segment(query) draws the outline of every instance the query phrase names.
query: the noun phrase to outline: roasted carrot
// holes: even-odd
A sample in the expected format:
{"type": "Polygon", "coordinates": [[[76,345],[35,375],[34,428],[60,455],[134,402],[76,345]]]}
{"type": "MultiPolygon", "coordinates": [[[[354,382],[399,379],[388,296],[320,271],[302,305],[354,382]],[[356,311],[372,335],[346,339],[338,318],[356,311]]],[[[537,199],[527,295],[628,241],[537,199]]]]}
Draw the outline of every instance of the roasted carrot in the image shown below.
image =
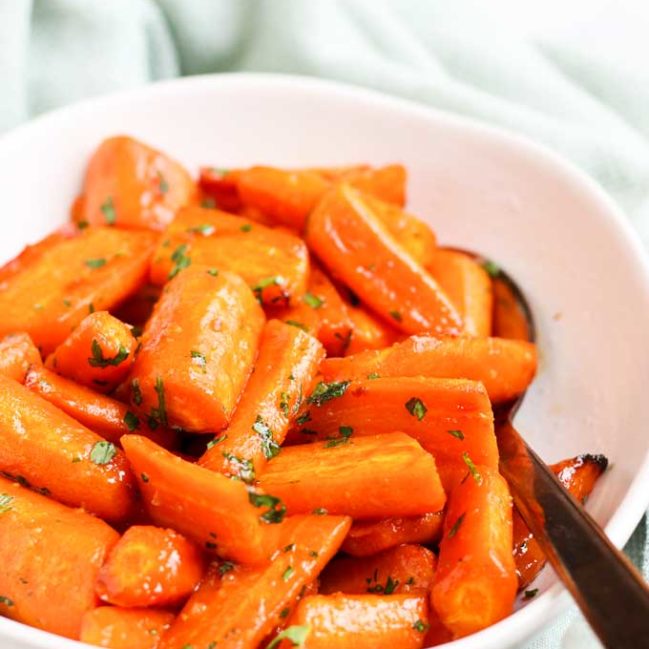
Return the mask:
{"type": "Polygon", "coordinates": [[[14,334],[9,334],[0,340],[0,373],[21,383],[24,382],[28,370],[31,365],[40,365],[42,362],[40,354],[38,350],[27,333],[16,333],[14,334]]]}
{"type": "MultiPolygon", "coordinates": [[[[243,480],[233,480],[175,456],[144,437],[136,435],[127,435],[122,438],[123,447],[136,475],[145,504],[151,517],[156,524],[174,528],[206,549],[227,558],[246,563],[259,563],[265,561],[276,544],[279,526],[284,514],[280,501],[269,496],[263,497],[253,491],[249,493],[243,480]]],[[[250,483],[254,478],[251,466],[246,465],[250,471],[241,475],[250,483]]]]}
{"type": "Polygon", "coordinates": [[[0,477],[0,558],[2,565],[0,572],[0,611],[3,615],[38,628],[78,640],[83,614],[94,607],[97,601],[94,590],[96,575],[106,555],[118,538],[118,534],[103,521],[78,509],[71,509],[0,477]]]}
{"type": "Polygon", "coordinates": [[[167,229],[154,256],[151,268],[151,282],[161,285],[177,274],[181,269],[191,264],[207,265],[218,271],[229,271],[240,275],[254,291],[259,300],[266,304],[286,305],[296,303],[306,291],[309,261],[306,246],[300,238],[282,229],[272,229],[244,218],[216,210],[197,207],[189,207],[179,211],[176,217],[167,229]]]}
{"type": "Polygon", "coordinates": [[[149,425],[146,417],[119,401],[95,392],[88,388],[56,374],[39,365],[32,365],[29,370],[25,379],[25,386],[88,428],[114,444],[118,444],[122,435],[136,431],[166,448],[175,448],[178,435],[175,431],[157,426],[153,429],[149,425]]]}
{"type": "MultiPolygon", "coordinates": [[[[586,454],[562,461],[550,467],[563,485],[576,499],[583,503],[594,487],[597,480],[606,469],[608,462],[606,456],[586,454]]],[[[514,556],[519,585],[519,589],[523,589],[534,579],[544,566],[547,559],[538,542],[525,523],[515,507],[513,517],[513,536],[514,556]]]]}
{"type": "Polygon", "coordinates": [[[93,225],[105,225],[126,228],[148,228],[160,231],[171,220],[176,210],[188,202],[195,190],[191,177],[181,165],[160,152],[130,137],[121,136],[105,139],[92,155],[86,171],[82,193],[82,207],[79,211],[81,222],[93,225]]]}
{"type": "Polygon", "coordinates": [[[98,311],[86,316],[75,330],[59,345],[46,361],[46,366],[59,374],[100,392],[110,392],[127,377],[134,360],[137,343],[128,326],[105,311],[98,311]]]}
{"type": "Polygon", "coordinates": [[[264,316],[251,291],[241,278],[231,273],[213,274],[208,267],[192,266],[182,272],[168,285],[144,331],[141,348],[131,372],[131,403],[151,413],[151,418],[163,426],[176,425],[194,432],[219,431],[227,425],[250,374],[257,351],[257,345],[264,321],[264,316]]]}
{"type": "Polygon", "coordinates": [[[487,272],[473,259],[468,255],[457,251],[440,249],[433,254],[431,260],[426,266],[435,279],[457,309],[464,323],[464,333],[474,336],[486,337],[491,334],[491,327],[493,303],[491,280],[487,272]]]}
{"type": "Polygon", "coordinates": [[[185,606],[163,639],[160,649],[177,649],[183,647],[207,647],[211,642],[219,649],[256,649],[261,641],[281,622],[286,618],[305,587],[312,582],[338,549],[352,521],[345,517],[323,516],[299,516],[288,520],[283,527],[280,548],[271,562],[259,567],[246,567],[226,562],[210,571],[201,585],[185,606]]]}
{"type": "Polygon", "coordinates": [[[121,321],[138,328],[143,327],[151,315],[155,304],[159,299],[162,291],[161,287],[146,283],[140,289],[117,307],[112,310],[112,314],[121,321]]]}
{"type": "Polygon", "coordinates": [[[189,596],[202,577],[204,567],[202,554],[194,544],[176,531],[152,526],[137,525],[129,528],[113,548],[98,574],[96,585],[96,593],[101,600],[118,606],[131,607],[166,606],[176,604],[189,596]]]}
{"type": "Polygon", "coordinates": [[[235,169],[221,169],[213,167],[202,167],[200,171],[199,186],[203,194],[203,199],[211,199],[214,208],[232,212],[238,212],[242,207],[242,203],[239,195],[238,182],[241,174],[241,170],[235,169]]]}
{"type": "Polygon", "coordinates": [[[201,465],[213,470],[236,476],[239,472],[241,461],[251,462],[257,473],[263,468],[267,460],[278,454],[289,427],[301,407],[302,395],[308,393],[320,363],[324,356],[324,350],[316,339],[297,328],[276,320],[270,320],[265,326],[260,339],[259,356],[255,365],[255,370],[243,392],[240,402],[228,427],[215,439],[200,460],[201,465]]]}
{"type": "Polygon", "coordinates": [[[410,255],[389,231],[360,193],[345,185],[340,185],[327,193],[311,214],[306,227],[305,240],[311,249],[329,270],[358,295],[363,302],[384,319],[403,332],[409,334],[428,332],[456,334],[462,330],[462,323],[457,311],[432,278],[410,255]]]}
{"type": "Polygon", "coordinates": [[[280,498],[286,506],[289,513],[306,513],[323,510],[332,514],[346,514],[358,519],[412,516],[442,509],[446,498],[435,465],[435,460],[413,439],[402,433],[395,433],[355,438],[352,426],[341,425],[335,436],[323,443],[287,447],[267,464],[265,471],[259,477],[259,485],[266,491],[280,498]]]}
{"type": "MultiPolygon", "coordinates": [[[[292,441],[308,441],[338,437],[340,427],[352,428],[356,437],[401,431],[415,438],[428,452],[433,454],[442,481],[447,491],[465,476],[467,468],[465,457],[494,468],[498,467],[498,451],[494,433],[492,409],[484,387],[478,382],[460,379],[437,379],[421,377],[377,378],[370,374],[363,380],[322,383],[317,386],[297,420],[298,427],[291,435],[292,441]],[[320,392],[328,399],[319,398],[320,392]]],[[[438,509],[428,509],[413,513],[432,512],[438,509]]]]}
{"type": "MultiPolygon", "coordinates": [[[[333,595],[317,595],[305,597],[299,604],[290,621],[292,630],[301,629],[304,635],[303,649],[378,649],[422,649],[428,627],[428,606],[426,597],[421,594],[367,595],[349,595],[340,593],[333,595]]],[[[283,643],[282,649],[290,647],[290,643],[283,643]]]]}
{"type": "Polygon", "coordinates": [[[374,375],[389,377],[420,376],[469,379],[483,382],[492,402],[502,402],[514,398],[525,390],[533,379],[537,366],[537,349],[532,343],[496,338],[481,339],[468,337],[450,338],[437,338],[426,336],[414,336],[383,350],[369,351],[342,359],[334,358],[325,360],[320,368],[325,381],[349,380],[374,375]]]}
{"type": "Polygon", "coordinates": [[[117,521],[127,517],[133,509],[135,494],[126,458],[120,450],[17,382],[0,375],[0,470],[67,505],[80,506],[108,520],[117,521]]]}
{"type": "Polygon", "coordinates": [[[155,610],[140,608],[122,608],[110,606],[101,606],[87,612],[83,618],[80,637],[81,642],[110,649],[157,649],[162,635],[170,626],[175,616],[172,612],[161,610],[155,610]]]}
{"type": "Polygon", "coordinates": [[[450,495],[432,593],[432,603],[442,622],[457,638],[473,633],[493,624],[511,613],[516,592],[517,582],[512,550],[512,510],[511,499],[506,482],[494,469],[473,465],[466,480],[457,486],[450,495]]]}
{"type": "Polygon", "coordinates": [[[362,306],[348,306],[348,312],[352,322],[352,329],[348,344],[345,350],[345,356],[347,356],[368,350],[381,349],[390,346],[403,335],[390,325],[376,317],[362,306]]]}
{"type": "Polygon", "coordinates": [[[355,521],[352,526],[341,549],[348,554],[357,557],[364,557],[378,553],[405,543],[423,543],[428,544],[437,543],[441,536],[443,521],[443,512],[424,514],[420,516],[404,518],[390,518],[377,520],[355,521]]]}
{"type": "Polygon", "coordinates": [[[407,175],[406,170],[401,164],[391,164],[383,167],[351,169],[340,178],[355,188],[388,203],[403,207],[406,201],[406,187],[407,175]]]}
{"type": "Polygon", "coordinates": [[[110,228],[87,228],[75,237],[59,239],[41,253],[14,264],[8,278],[0,283],[0,311],[2,315],[0,335],[21,331],[28,333],[44,355],[51,353],[89,313],[98,310],[110,310],[138,289],[144,281],[156,236],[147,232],[131,232],[110,228]]]}
{"type": "Polygon", "coordinates": [[[366,558],[346,557],[334,558],[321,574],[319,592],[324,595],[339,592],[350,594],[374,593],[387,595],[417,591],[427,592],[431,588],[437,557],[429,550],[420,545],[406,545],[398,546],[366,558]]]}
{"type": "Polygon", "coordinates": [[[493,304],[493,335],[504,338],[528,341],[531,340],[531,333],[527,317],[510,284],[501,277],[497,276],[492,278],[493,304]]]}

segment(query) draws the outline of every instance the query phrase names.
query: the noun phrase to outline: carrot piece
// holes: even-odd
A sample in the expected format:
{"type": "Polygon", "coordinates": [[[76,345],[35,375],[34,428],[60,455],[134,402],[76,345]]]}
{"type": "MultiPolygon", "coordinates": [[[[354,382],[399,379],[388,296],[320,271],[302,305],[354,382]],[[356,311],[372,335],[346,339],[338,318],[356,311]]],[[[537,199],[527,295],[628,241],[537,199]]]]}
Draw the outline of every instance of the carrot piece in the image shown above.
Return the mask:
{"type": "Polygon", "coordinates": [[[165,606],[175,604],[189,596],[201,578],[203,571],[203,558],[197,547],[183,536],[173,530],[149,526],[140,525],[129,527],[113,548],[98,574],[96,585],[96,593],[101,600],[118,606],[131,607],[165,606]]]}
{"type": "Polygon", "coordinates": [[[128,326],[105,311],[97,311],[85,317],[74,331],[59,345],[46,361],[46,366],[61,375],[100,392],[110,392],[126,378],[134,361],[137,343],[128,326]]]}
{"type": "Polygon", "coordinates": [[[495,338],[437,338],[426,336],[413,336],[384,350],[363,352],[343,359],[338,358],[326,359],[320,368],[325,381],[351,380],[377,374],[384,377],[424,376],[446,378],[461,378],[482,381],[492,401],[497,403],[509,400],[524,392],[532,380],[537,369],[537,351],[533,343],[495,338]]]}
{"type": "Polygon", "coordinates": [[[353,326],[348,307],[328,277],[316,265],[312,264],[306,293],[302,297],[299,303],[294,306],[286,308],[267,308],[268,315],[303,329],[320,340],[329,355],[337,356],[343,354],[348,345],[353,326]]]}
{"type": "Polygon", "coordinates": [[[176,210],[188,202],[195,190],[192,179],[182,166],[162,153],[130,137],[120,136],[105,139],[94,152],[88,164],[83,187],[83,208],[80,215],[82,222],[97,225],[117,226],[123,228],[148,228],[160,231],[171,220],[176,210]]]}
{"type": "Polygon", "coordinates": [[[175,431],[157,426],[154,430],[148,425],[146,418],[131,410],[126,405],[107,396],[94,392],[88,388],[56,374],[42,366],[30,366],[25,381],[25,386],[88,428],[114,444],[118,444],[122,435],[136,431],[166,448],[175,448],[178,435],[175,431]]]}
{"type": "Polygon", "coordinates": [[[399,164],[393,164],[382,167],[352,170],[341,179],[348,183],[356,189],[373,196],[385,202],[404,207],[406,200],[406,189],[407,173],[405,167],[399,164]]]}
{"type": "Polygon", "coordinates": [[[345,351],[345,356],[347,356],[368,350],[385,348],[394,343],[402,334],[376,317],[361,306],[357,307],[348,307],[348,312],[353,324],[352,330],[348,346],[345,351]]]}
{"type": "Polygon", "coordinates": [[[511,613],[516,592],[517,582],[512,551],[512,505],[507,483],[495,470],[480,466],[473,466],[471,475],[454,489],[450,496],[432,593],[432,603],[444,625],[458,638],[490,626],[511,613]]]}
{"type": "Polygon", "coordinates": [[[464,333],[474,336],[485,337],[491,335],[491,327],[493,304],[491,281],[487,272],[473,259],[468,255],[452,250],[438,250],[426,267],[437,281],[442,289],[456,307],[464,323],[464,333]]]}
{"type": "Polygon", "coordinates": [[[289,613],[305,587],[316,579],[319,573],[338,549],[351,523],[350,518],[327,516],[299,516],[288,520],[282,527],[281,548],[271,562],[259,567],[249,567],[225,563],[209,571],[203,582],[185,606],[170,629],[163,638],[161,649],[176,649],[187,646],[206,647],[212,642],[219,649],[254,649],[289,613]]]}
{"type": "Polygon", "coordinates": [[[354,522],[341,549],[348,554],[357,557],[369,556],[404,543],[421,543],[430,544],[437,543],[441,536],[443,521],[443,512],[435,512],[407,518],[390,518],[378,520],[358,521],[354,522]]]}
{"type": "Polygon", "coordinates": [[[306,513],[322,509],[333,514],[345,514],[361,519],[397,516],[412,516],[442,509],[446,499],[432,456],[423,450],[415,440],[402,433],[354,438],[352,428],[341,425],[339,434],[323,444],[312,444],[283,448],[281,453],[267,464],[265,472],[258,479],[262,489],[280,498],[286,506],[289,513],[306,513]]]}
{"type": "Polygon", "coordinates": [[[145,410],[161,425],[175,425],[194,432],[219,431],[227,425],[250,374],[257,350],[257,344],[264,322],[264,316],[251,291],[241,278],[231,273],[212,274],[206,266],[191,266],[183,271],[168,285],[144,331],[141,341],[142,345],[131,373],[131,402],[145,410]]]}
{"type": "Polygon", "coordinates": [[[201,465],[213,470],[237,476],[242,460],[251,462],[256,472],[262,470],[267,460],[278,454],[290,424],[301,407],[302,395],[308,392],[324,354],[324,350],[317,340],[299,329],[275,320],[267,322],[262,333],[255,370],[243,392],[239,405],[229,425],[214,441],[199,461],[201,465]]]}
{"type": "Polygon", "coordinates": [[[205,198],[211,198],[216,208],[231,212],[236,212],[242,208],[242,203],[239,194],[238,184],[242,171],[237,169],[222,169],[211,167],[203,167],[200,169],[199,186],[205,198]]]}
{"type": "MultiPolygon", "coordinates": [[[[173,528],[207,549],[227,558],[246,563],[259,563],[267,559],[270,551],[275,547],[279,525],[272,524],[280,521],[282,512],[267,500],[255,499],[255,493],[249,494],[243,481],[236,481],[175,456],[144,437],[137,435],[127,435],[121,438],[124,450],[138,479],[139,487],[149,514],[156,524],[173,528]]],[[[244,475],[249,482],[255,478],[250,467],[249,475],[244,475]]]]}
{"type": "MultiPolygon", "coordinates": [[[[474,462],[498,468],[498,451],[494,430],[492,409],[484,387],[477,382],[460,379],[437,379],[420,377],[366,378],[367,379],[351,382],[322,383],[319,390],[341,395],[323,402],[310,398],[311,406],[301,414],[297,421],[300,427],[291,433],[291,440],[327,439],[338,436],[340,426],[353,428],[354,436],[385,435],[399,430],[415,438],[428,452],[433,454],[444,487],[448,490],[467,474],[466,455],[474,462]]],[[[404,515],[437,511],[430,508],[404,515]]]]}
{"type": "Polygon", "coordinates": [[[24,382],[28,370],[31,365],[42,365],[41,357],[38,350],[27,333],[21,332],[19,333],[9,334],[0,340],[0,373],[21,383],[24,382]]]}
{"type": "Polygon", "coordinates": [[[87,612],[83,618],[80,637],[81,642],[111,649],[157,649],[162,635],[170,626],[174,618],[174,614],[168,611],[107,606],[101,606],[87,612]]]}
{"type": "Polygon", "coordinates": [[[139,290],[132,295],[124,302],[111,312],[113,315],[120,320],[133,326],[140,327],[144,325],[151,315],[154,307],[161,295],[162,291],[161,287],[150,284],[144,284],[139,290]]]}
{"type": "MultiPolygon", "coordinates": [[[[550,467],[563,485],[573,496],[583,504],[594,487],[596,482],[606,469],[608,464],[606,456],[585,454],[555,464],[550,467]]],[[[537,575],[545,565],[547,558],[536,539],[529,529],[516,508],[514,508],[513,521],[514,556],[519,585],[519,589],[525,588],[537,575]]]]}
{"type": "Polygon", "coordinates": [[[0,470],[70,506],[80,506],[108,520],[117,521],[126,518],[133,510],[135,495],[127,461],[121,451],[19,383],[0,375],[0,470]]]}
{"type": "Polygon", "coordinates": [[[95,310],[110,310],[138,289],[144,281],[156,235],[146,232],[131,232],[110,228],[87,228],[75,237],[59,239],[39,254],[16,261],[6,281],[0,282],[0,311],[3,315],[0,325],[0,335],[21,331],[28,333],[44,355],[50,354],[89,313],[95,310]]]}
{"type": "Polygon", "coordinates": [[[509,283],[501,277],[492,277],[493,305],[493,335],[504,338],[528,341],[532,338],[527,316],[509,283]]]}
{"type": "Polygon", "coordinates": [[[398,329],[409,334],[425,332],[456,334],[462,330],[462,322],[456,310],[432,278],[408,253],[389,231],[360,193],[345,185],[340,185],[326,194],[309,217],[305,237],[307,243],[328,269],[357,294],[375,312],[398,329]]]}
{"type": "Polygon", "coordinates": [[[71,638],[78,639],[83,614],[97,604],[94,588],[95,578],[106,555],[118,538],[118,534],[103,521],[79,509],[71,509],[0,477],[0,559],[2,563],[0,574],[0,592],[2,596],[0,611],[3,615],[38,628],[71,638]]]}
{"type": "Polygon", "coordinates": [[[420,545],[401,545],[366,558],[344,557],[334,558],[321,574],[319,592],[324,595],[339,592],[350,594],[374,593],[388,595],[395,593],[405,593],[413,591],[427,591],[431,588],[437,557],[429,550],[420,545]]]}
{"type": "MultiPolygon", "coordinates": [[[[302,649],[329,649],[334,646],[339,649],[422,649],[428,625],[428,605],[425,595],[411,593],[388,595],[317,595],[305,597],[299,604],[290,621],[293,628],[303,628],[306,634],[302,649]]],[[[282,649],[288,648],[290,643],[282,643],[282,649]]]]}

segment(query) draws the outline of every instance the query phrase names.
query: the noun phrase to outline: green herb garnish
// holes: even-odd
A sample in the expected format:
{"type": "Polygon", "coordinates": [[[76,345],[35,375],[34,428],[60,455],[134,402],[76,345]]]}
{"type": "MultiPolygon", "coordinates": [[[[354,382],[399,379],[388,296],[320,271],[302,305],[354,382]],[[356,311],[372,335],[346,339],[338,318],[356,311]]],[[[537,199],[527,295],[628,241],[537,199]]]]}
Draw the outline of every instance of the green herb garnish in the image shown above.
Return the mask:
{"type": "Polygon", "coordinates": [[[482,477],[473,461],[472,460],[469,455],[468,452],[464,452],[462,455],[464,461],[468,468],[470,473],[478,485],[482,484],[482,477]]]}
{"type": "Polygon", "coordinates": [[[125,415],[123,420],[127,427],[130,432],[134,431],[139,427],[140,423],[139,419],[132,411],[127,411],[125,415]]]}
{"type": "Polygon", "coordinates": [[[309,627],[305,626],[299,626],[295,625],[287,628],[278,634],[266,647],[266,649],[275,649],[278,647],[282,640],[287,640],[291,642],[293,647],[301,647],[304,643],[310,631],[309,627]]]}
{"type": "Polygon", "coordinates": [[[90,460],[97,465],[103,465],[107,464],[115,457],[117,450],[113,443],[106,441],[98,441],[93,446],[90,455],[90,460]]]}
{"type": "Polygon", "coordinates": [[[103,214],[106,223],[111,226],[115,224],[117,219],[116,211],[115,210],[112,197],[110,195],[99,208],[103,214]]]}
{"type": "Polygon", "coordinates": [[[317,309],[321,307],[324,303],[324,299],[320,297],[309,292],[306,292],[302,299],[305,303],[313,309],[317,309]]]}
{"type": "Polygon", "coordinates": [[[226,433],[215,438],[209,442],[207,444],[206,448],[209,449],[218,444],[228,438],[226,433]]]}
{"type": "Polygon", "coordinates": [[[168,276],[168,279],[172,279],[182,270],[188,267],[191,263],[191,258],[185,254],[189,244],[184,243],[177,247],[171,256],[171,260],[174,264],[168,276]]]}
{"type": "Polygon", "coordinates": [[[191,353],[191,358],[195,361],[198,366],[205,368],[206,366],[206,359],[205,355],[198,351],[191,350],[193,351],[189,352],[191,353]]]}
{"type": "Polygon", "coordinates": [[[339,429],[340,436],[336,438],[329,438],[325,445],[325,448],[330,448],[342,445],[347,443],[353,433],[353,428],[348,426],[340,426],[339,429]]]}
{"type": "Polygon", "coordinates": [[[236,477],[245,483],[250,484],[256,479],[254,467],[251,461],[247,459],[244,459],[227,452],[223,452],[223,456],[229,462],[236,473],[236,477]]]}
{"type": "Polygon", "coordinates": [[[95,259],[89,259],[84,262],[87,267],[94,269],[100,268],[106,264],[107,262],[108,261],[104,258],[97,258],[95,259]]]}
{"type": "Polygon", "coordinates": [[[307,398],[307,402],[317,406],[321,406],[328,401],[343,396],[347,390],[350,384],[350,381],[335,382],[327,383],[321,381],[316,386],[311,395],[307,398]]]}
{"type": "Polygon", "coordinates": [[[485,260],[482,264],[483,269],[488,273],[491,278],[496,278],[500,275],[501,271],[500,267],[494,262],[490,260],[485,260]]]}
{"type": "Polygon", "coordinates": [[[452,436],[460,440],[464,440],[464,435],[462,431],[458,429],[453,429],[455,430],[450,430],[446,431],[452,436]]]}
{"type": "Polygon", "coordinates": [[[462,513],[457,519],[447,534],[447,538],[453,538],[457,533],[459,529],[462,524],[465,517],[465,513],[462,513]]]}
{"type": "Polygon", "coordinates": [[[91,345],[92,356],[87,359],[89,364],[93,367],[105,368],[109,366],[118,366],[129,356],[129,352],[121,344],[117,353],[114,357],[104,357],[102,348],[99,342],[95,339],[93,339],[91,345]]]}
{"type": "Polygon", "coordinates": [[[416,397],[413,397],[404,404],[409,413],[420,421],[426,416],[427,408],[422,400],[416,397]]]}
{"type": "Polygon", "coordinates": [[[258,494],[252,491],[248,493],[249,501],[254,507],[268,507],[267,511],[260,515],[260,520],[266,523],[272,524],[281,523],[285,516],[286,512],[286,507],[280,499],[274,496],[267,494],[258,494]]]}
{"type": "Polygon", "coordinates": [[[262,450],[266,459],[271,459],[279,454],[281,449],[278,443],[274,439],[272,431],[266,422],[258,415],[252,426],[252,430],[258,434],[262,442],[262,450]]]}
{"type": "Polygon", "coordinates": [[[142,395],[141,390],[138,379],[132,379],[131,386],[133,403],[138,406],[142,404],[142,395]]]}
{"type": "Polygon", "coordinates": [[[3,492],[0,496],[0,514],[5,513],[11,509],[11,504],[15,498],[3,492]]]}
{"type": "Polygon", "coordinates": [[[205,236],[209,236],[214,233],[216,229],[214,225],[210,224],[202,224],[188,228],[187,227],[187,232],[192,233],[199,233],[205,236]]]}
{"type": "Polygon", "coordinates": [[[414,629],[422,634],[427,632],[429,628],[429,624],[420,619],[418,619],[413,625],[413,629],[414,629]]]}

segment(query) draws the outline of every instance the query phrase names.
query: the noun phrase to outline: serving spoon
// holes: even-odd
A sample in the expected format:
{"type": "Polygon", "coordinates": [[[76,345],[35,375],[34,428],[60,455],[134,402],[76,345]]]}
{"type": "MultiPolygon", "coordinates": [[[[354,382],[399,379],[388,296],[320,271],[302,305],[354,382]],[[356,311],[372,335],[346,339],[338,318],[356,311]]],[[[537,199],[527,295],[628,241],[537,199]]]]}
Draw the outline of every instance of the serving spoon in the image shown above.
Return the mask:
{"type": "MultiPolygon", "coordinates": [[[[495,412],[496,434],[500,458],[500,471],[509,484],[515,505],[559,577],[570,592],[592,628],[607,649],[649,649],[649,588],[640,574],[623,553],[614,547],[601,528],[575,499],[562,486],[557,478],[517,431],[513,424],[514,417],[525,396],[524,392],[515,400],[502,406],[495,412]]],[[[497,277],[508,284],[525,316],[532,341],[535,329],[531,311],[522,291],[509,275],[492,262],[473,255],[489,269],[496,269],[497,277]]]]}

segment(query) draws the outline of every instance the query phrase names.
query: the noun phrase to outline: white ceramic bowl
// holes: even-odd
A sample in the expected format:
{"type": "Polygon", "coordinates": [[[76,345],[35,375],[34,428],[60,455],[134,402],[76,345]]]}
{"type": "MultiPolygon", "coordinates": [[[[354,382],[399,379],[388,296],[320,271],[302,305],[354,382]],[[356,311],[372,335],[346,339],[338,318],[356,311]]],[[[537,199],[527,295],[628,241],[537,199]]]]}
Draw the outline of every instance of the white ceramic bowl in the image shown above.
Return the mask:
{"type": "MultiPolygon", "coordinates": [[[[547,150],[510,133],[401,100],[337,84],[294,77],[255,75],[221,75],[168,82],[75,105],[33,121],[0,139],[0,176],[2,183],[0,262],[67,219],[69,205],[78,190],[87,158],[103,137],[128,132],[179,159],[195,172],[200,163],[231,167],[263,162],[289,166],[401,161],[409,167],[409,208],[429,221],[443,243],[480,251],[498,262],[517,279],[529,298],[537,325],[541,359],[540,371],[516,420],[521,430],[546,460],[553,461],[582,452],[606,453],[613,465],[596,489],[587,507],[619,547],[627,540],[649,503],[649,436],[644,432],[649,418],[649,356],[645,349],[649,319],[649,274],[644,254],[620,211],[591,180],[547,150]]],[[[570,600],[548,569],[539,580],[540,595],[502,622],[482,632],[451,644],[454,649],[506,649],[530,636],[557,616],[570,600]]],[[[79,644],[0,618],[0,645],[5,649],[71,649],[79,644]]]]}

